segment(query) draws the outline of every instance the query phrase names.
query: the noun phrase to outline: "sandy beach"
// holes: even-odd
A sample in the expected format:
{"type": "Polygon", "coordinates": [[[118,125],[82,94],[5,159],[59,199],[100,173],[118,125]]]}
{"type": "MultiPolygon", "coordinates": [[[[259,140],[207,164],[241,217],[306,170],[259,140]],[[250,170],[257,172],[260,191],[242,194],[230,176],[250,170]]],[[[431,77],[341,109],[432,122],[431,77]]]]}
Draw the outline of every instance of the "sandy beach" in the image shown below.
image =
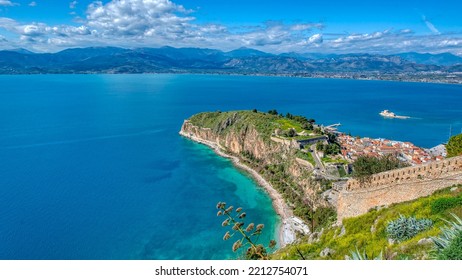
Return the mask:
{"type": "Polygon", "coordinates": [[[281,218],[278,236],[278,243],[281,248],[295,241],[296,236],[295,231],[295,227],[293,219],[293,213],[289,207],[288,207],[280,193],[277,192],[270,183],[265,180],[260,174],[240,161],[239,158],[227,154],[223,151],[224,149],[214,142],[201,139],[193,135],[189,135],[180,130],[179,134],[196,142],[201,143],[210,147],[220,156],[231,159],[234,165],[239,168],[248,172],[259,185],[264,188],[271,198],[273,206],[276,212],[281,218]]]}

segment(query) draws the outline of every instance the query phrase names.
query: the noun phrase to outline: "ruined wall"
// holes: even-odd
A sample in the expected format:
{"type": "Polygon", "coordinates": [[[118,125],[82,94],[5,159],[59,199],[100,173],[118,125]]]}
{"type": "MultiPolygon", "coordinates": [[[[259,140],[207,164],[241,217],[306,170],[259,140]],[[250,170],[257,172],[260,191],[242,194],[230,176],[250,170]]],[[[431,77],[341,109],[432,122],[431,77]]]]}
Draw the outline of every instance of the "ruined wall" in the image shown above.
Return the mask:
{"type": "Polygon", "coordinates": [[[350,179],[347,183],[345,189],[340,192],[337,204],[337,212],[339,221],[347,217],[354,217],[365,213],[370,209],[378,206],[407,201],[432,194],[435,191],[456,184],[462,184],[462,156],[459,156],[441,161],[384,172],[373,175],[369,183],[360,184],[356,179],[350,179]]]}
{"type": "Polygon", "coordinates": [[[384,185],[404,183],[407,182],[412,182],[423,179],[436,179],[445,174],[456,171],[462,171],[462,156],[459,156],[435,162],[409,167],[393,170],[372,175],[370,182],[361,184],[358,180],[350,179],[347,183],[346,190],[351,191],[362,189],[367,189],[379,187],[384,185]]]}

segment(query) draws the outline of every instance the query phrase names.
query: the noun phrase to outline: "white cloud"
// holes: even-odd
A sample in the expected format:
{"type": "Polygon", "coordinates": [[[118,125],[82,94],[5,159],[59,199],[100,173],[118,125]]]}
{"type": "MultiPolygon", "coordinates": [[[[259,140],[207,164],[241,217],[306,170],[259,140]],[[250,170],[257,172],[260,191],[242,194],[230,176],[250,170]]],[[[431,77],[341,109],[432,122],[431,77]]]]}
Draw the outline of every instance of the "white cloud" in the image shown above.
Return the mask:
{"type": "Polygon", "coordinates": [[[432,32],[435,34],[440,34],[440,31],[427,19],[425,15],[422,15],[422,19],[426,25],[430,30],[432,32]]]}
{"type": "Polygon", "coordinates": [[[404,34],[410,34],[415,33],[410,29],[403,29],[399,31],[399,33],[404,34]]]}
{"type": "Polygon", "coordinates": [[[75,9],[77,7],[78,3],[78,1],[73,1],[69,3],[69,8],[71,9],[75,9]]]}
{"type": "Polygon", "coordinates": [[[34,1],[31,2],[27,5],[31,7],[36,7],[37,5],[38,4],[34,1]]]}
{"type": "Polygon", "coordinates": [[[0,0],[0,6],[15,6],[20,4],[16,3],[15,3],[8,0],[0,0]]]}
{"type": "Polygon", "coordinates": [[[378,32],[359,34],[354,34],[343,37],[340,37],[334,40],[333,39],[333,43],[343,43],[347,42],[348,43],[362,41],[377,40],[382,38],[388,34],[391,33],[387,30],[386,30],[382,32],[378,32]]]}
{"type": "Polygon", "coordinates": [[[168,0],[132,0],[130,1],[124,0],[122,1],[112,1],[106,4],[99,1],[93,3],[88,7],[87,14],[87,25],[102,32],[104,36],[136,36],[140,37],[147,36],[166,36],[174,34],[181,35],[181,33],[186,32],[187,24],[195,18],[184,16],[187,12],[183,6],[175,4],[168,0]]]}
{"type": "Polygon", "coordinates": [[[312,35],[312,36],[308,38],[307,42],[310,44],[319,44],[323,42],[323,36],[320,34],[316,34],[312,35]]]}
{"type": "MultiPolygon", "coordinates": [[[[41,22],[19,22],[10,18],[0,18],[0,28],[8,32],[8,42],[3,42],[2,45],[8,44],[35,50],[54,51],[69,47],[82,47],[107,45],[123,47],[153,47],[167,45],[178,47],[202,47],[229,50],[244,46],[277,53],[284,52],[370,52],[393,53],[408,51],[440,52],[449,51],[456,53],[462,53],[462,39],[459,34],[436,34],[418,35],[408,28],[395,31],[391,29],[365,33],[345,34],[324,33],[324,25],[319,23],[302,22],[290,23],[270,21],[254,26],[229,26],[213,23],[198,23],[194,16],[194,12],[169,0],[113,0],[108,2],[96,1],[88,6],[84,17],[78,20],[75,25],[51,25],[41,22]]],[[[71,1],[68,6],[74,11],[78,1],[71,1]]],[[[0,0],[1,3],[11,1],[0,0]]]]}

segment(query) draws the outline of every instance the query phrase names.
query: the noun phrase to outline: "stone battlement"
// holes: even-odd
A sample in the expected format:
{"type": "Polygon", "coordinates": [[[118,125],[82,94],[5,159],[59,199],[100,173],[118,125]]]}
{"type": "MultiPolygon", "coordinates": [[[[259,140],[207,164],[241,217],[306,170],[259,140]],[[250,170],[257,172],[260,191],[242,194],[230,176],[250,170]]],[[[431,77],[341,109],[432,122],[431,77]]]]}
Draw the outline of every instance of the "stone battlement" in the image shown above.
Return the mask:
{"type": "Polygon", "coordinates": [[[409,167],[388,171],[372,175],[369,181],[362,184],[357,179],[352,179],[348,180],[346,188],[347,191],[352,191],[362,189],[381,187],[385,185],[402,183],[425,179],[437,179],[443,174],[447,174],[453,172],[462,171],[462,156],[458,156],[440,161],[409,167]]]}
{"type": "Polygon", "coordinates": [[[340,192],[337,204],[337,214],[339,223],[345,218],[357,216],[366,213],[370,209],[379,206],[386,206],[392,204],[411,200],[430,195],[436,191],[457,184],[462,184],[462,156],[458,156],[440,161],[409,167],[393,170],[372,175],[371,180],[362,184],[357,179],[350,179],[346,184],[345,189],[340,192]]]}

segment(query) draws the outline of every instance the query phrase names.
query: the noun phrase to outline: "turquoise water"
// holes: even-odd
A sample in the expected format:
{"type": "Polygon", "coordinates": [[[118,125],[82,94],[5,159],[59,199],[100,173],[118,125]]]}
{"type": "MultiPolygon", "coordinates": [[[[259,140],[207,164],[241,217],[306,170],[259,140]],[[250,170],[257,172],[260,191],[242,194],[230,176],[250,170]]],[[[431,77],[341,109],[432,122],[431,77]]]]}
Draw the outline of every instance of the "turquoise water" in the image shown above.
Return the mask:
{"type": "Polygon", "coordinates": [[[232,241],[224,242],[220,218],[216,217],[215,203],[222,200],[246,209],[250,221],[266,224],[264,242],[275,236],[278,220],[268,197],[248,176],[234,168],[229,160],[218,157],[209,148],[179,137],[178,132],[184,119],[197,112],[218,110],[251,109],[267,110],[275,108],[284,113],[303,114],[325,124],[342,123],[341,130],[360,136],[383,137],[413,142],[424,147],[431,147],[447,140],[450,126],[455,133],[462,129],[462,87],[453,85],[264,77],[180,75],[39,75],[35,76],[0,76],[0,259],[224,259],[237,257],[231,250],[232,241]],[[412,116],[409,120],[384,120],[377,113],[385,108],[400,114],[412,116]]]}

